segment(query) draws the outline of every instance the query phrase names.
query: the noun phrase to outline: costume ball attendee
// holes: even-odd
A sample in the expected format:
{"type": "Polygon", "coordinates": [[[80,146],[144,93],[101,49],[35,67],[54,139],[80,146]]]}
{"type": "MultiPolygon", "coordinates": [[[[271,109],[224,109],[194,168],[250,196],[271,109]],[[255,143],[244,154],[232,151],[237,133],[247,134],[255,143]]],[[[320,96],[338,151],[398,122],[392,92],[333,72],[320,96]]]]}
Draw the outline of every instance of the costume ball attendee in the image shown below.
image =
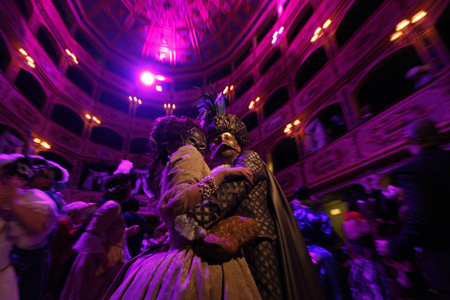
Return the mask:
{"type": "Polygon", "coordinates": [[[318,269],[318,274],[327,299],[340,300],[347,299],[351,299],[350,292],[342,269],[338,262],[330,251],[335,245],[337,241],[337,236],[333,229],[331,221],[327,214],[319,211],[320,207],[322,206],[323,202],[310,196],[310,189],[305,186],[299,186],[294,193],[294,200],[290,202],[294,215],[301,230],[304,236],[307,247],[311,255],[316,258],[316,262],[318,269]]]}
{"type": "Polygon", "coordinates": [[[226,101],[220,92],[214,101],[208,94],[199,104],[210,102],[200,108],[202,123],[206,131],[212,158],[216,163],[227,166],[251,168],[253,175],[253,183],[237,178],[223,183],[217,194],[197,205],[190,210],[200,224],[207,227],[215,221],[234,215],[256,219],[260,228],[256,239],[243,248],[247,262],[263,299],[323,299],[323,292],[301,232],[292,213],[289,203],[274,176],[267,166],[256,152],[241,150],[249,142],[246,125],[234,115],[225,113],[224,104],[226,101]]]}
{"type": "Polygon", "coordinates": [[[407,207],[406,214],[406,220],[401,227],[398,233],[394,235],[390,241],[382,240],[377,241],[377,247],[380,255],[389,255],[397,261],[407,258],[409,252],[415,251],[417,264],[420,272],[427,282],[429,289],[437,299],[450,299],[450,223],[448,219],[448,213],[450,209],[450,151],[441,150],[438,146],[438,132],[434,122],[428,119],[418,119],[413,121],[406,127],[405,135],[410,151],[413,156],[412,160],[392,171],[393,184],[402,189],[405,203],[407,207]]]}
{"type": "Polygon", "coordinates": [[[345,199],[348,204],[348,211],[343,216],[343,231],[349,248],[351,253],[351,267],[348,281],[350,286],[352,295],[354,299],[365,299],[369,300],[386,299],[386,300],[393,299],[393,294],[392,287],[389,281],[380,257],[376,252],[373,237],[373,228],[364,216],[364,200],[359,199],[355,196],[351,196],[345,199]]]}
{"type": "Polygon", "coordinates": [[[221,263],[212,262],[199,251],[199,242],[205,235],[204,231],[187,212],[194,206],[214,192],[226,178],[241,176],[250,181],[252,176],[249,169],[241,168],[224,168],[212,173],[203,159],[202,153],[205,149],[205,136],[197,123],[191,119],[174,117],[157,118],[151,134],[151,145],[158,162],[167,165],[161,176],[160,216],[169,233],[165,243],[152,248],[135,258],[123,268],[105,299],[245,299],[261,299],[244,257],[238,254],[234,257],[221,263]]]}
{"type": "Polygon", "coordinates": [[[118,173],[110,177],[105,184],[106,191],[103,197],[103,203],[97,210],[85,230],[72,248],[79,253],[71,269],[66,281],[60,297],[61,300],[95,300],[102,299],[124,262],[123,244],[125,229],[125,224],[121,212],[121,202],[129,200],[131,188],[128,174],[118,173]]]}
{"type": "Polygon", "coordinates": [[[19,291],[21,299],[41,299],[44,295],[44,288],[43,281],[39,280],[33,282],[28,286],[28,290],[22,287],[18,290],[18,282],[23,283],[28,277],[36,272],[42,277],[46,275],[39,271],[42,261],[36,259],[33,264],[22,261],[23,263],[13,268],[10,262],[10,256],[13,245],[22,251],[39,256],[43,247],[48,244],[48,237],[57,221],[56,204],[43,192],[36,189],[27,189],[26,185],[34,175],[29,159],[17,154],[0,154],[0,299],[19,299],[19,291]],[[20,271],[16,275],[16,270],[20,271]]]}

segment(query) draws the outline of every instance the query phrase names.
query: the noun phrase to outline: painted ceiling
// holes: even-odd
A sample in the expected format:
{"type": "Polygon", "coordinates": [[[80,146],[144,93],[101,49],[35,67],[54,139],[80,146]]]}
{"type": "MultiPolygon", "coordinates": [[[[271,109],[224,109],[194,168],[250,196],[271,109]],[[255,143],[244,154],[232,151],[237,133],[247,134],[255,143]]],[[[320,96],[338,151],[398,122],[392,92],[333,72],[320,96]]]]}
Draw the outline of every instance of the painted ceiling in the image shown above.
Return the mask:
{"type": "Polygon", "coordinates": [[[73,0],[73,5],[87,27],[109,47],[123,56],[148,62],[156,62],[173,67],[209,66],[229,54],[234,48],[239,46],[241,41],[252,28],[257,24],[261,14],[270,1],[245,0],[92,0],[73,0]]]}

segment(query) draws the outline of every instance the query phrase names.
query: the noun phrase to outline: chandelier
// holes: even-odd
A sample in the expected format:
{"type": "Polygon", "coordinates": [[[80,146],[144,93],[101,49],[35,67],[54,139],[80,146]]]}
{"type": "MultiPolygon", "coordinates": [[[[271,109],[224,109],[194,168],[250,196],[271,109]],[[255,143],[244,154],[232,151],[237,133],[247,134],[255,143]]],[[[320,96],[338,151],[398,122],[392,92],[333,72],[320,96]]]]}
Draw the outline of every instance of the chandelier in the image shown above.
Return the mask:
{"type": "Polygon", "coordinates": [[[209,21],[209,10],[212,4],[212,0],[121,0],[133,13],[147,18],[151,21],[167,24],[174,23],[186,22],[190,16],[197,14],[205,21],[209,21]]]}

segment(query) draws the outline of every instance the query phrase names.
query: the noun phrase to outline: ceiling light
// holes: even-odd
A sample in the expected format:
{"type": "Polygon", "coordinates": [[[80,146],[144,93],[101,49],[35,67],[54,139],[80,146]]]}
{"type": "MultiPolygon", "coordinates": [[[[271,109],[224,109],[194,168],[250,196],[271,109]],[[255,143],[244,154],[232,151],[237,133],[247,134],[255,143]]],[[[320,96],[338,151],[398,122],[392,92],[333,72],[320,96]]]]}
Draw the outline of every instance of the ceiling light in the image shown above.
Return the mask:
{"type": "Polygon", "coordinates": [[[142,72],[140,77],[141,81],[143,84],[148,86],[153,84],[155,80],[155,78],[153,74],[148,71],[143,71],[145,72],[142,72]]]}

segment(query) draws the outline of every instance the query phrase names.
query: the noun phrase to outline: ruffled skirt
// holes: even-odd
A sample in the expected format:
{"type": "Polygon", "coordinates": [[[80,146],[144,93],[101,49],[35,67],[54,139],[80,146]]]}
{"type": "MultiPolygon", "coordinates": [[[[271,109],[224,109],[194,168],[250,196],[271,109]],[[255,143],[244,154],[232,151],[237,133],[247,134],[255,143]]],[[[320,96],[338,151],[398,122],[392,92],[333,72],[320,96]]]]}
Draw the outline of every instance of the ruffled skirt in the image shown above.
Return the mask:
{"type": "Polygon", "coordinates": [[[105,299],[137,299],[170,299],[174,300],[199,299],[261,299],[257,288],[244,257],[236,258],[220,264],[211,264],[196,255],[191,244],[182,250],[172,249],[167,245],[149,254],[144,254],[134,260],[121,271],[123,278],[119,275],[105,299]]]}

